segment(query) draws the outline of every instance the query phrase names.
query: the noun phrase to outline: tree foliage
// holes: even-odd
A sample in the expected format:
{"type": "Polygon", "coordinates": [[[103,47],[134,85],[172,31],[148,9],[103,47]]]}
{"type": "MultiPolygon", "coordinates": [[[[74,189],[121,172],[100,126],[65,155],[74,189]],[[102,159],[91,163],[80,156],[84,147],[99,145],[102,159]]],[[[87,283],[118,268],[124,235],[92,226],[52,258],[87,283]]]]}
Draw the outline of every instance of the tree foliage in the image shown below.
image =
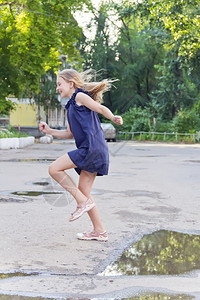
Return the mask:
{"type": "MultiPolygon", "coordinates": [[[[110,42],[110,29],[106,21],[108,17],[107,10],[107,5],[103,4],[100,7],[99,12],[94,14],[94,21],[96,25],[96,33],[94,39],[91,41],[85,41],[85,45],[84,49],[81,53],[84,59],[83,65],[84,69],[91,68],[101,72],[97,72],[97,81],[102,76],[106,78],[111,78],[115,75],[117,75],[116,68],[116,63],[115,59],[116,53],[116,48],[110,42]]],[[[114,109],[113,96],[112,98],[113,91],[109,91],[105,97],[104,101],[106,105],[107,105],[112,109],[114,109]]],[[[92,24],[88,25],[92,27],[92,24]]]]}
{"type": "Polygon", "coordinates": [[[146,235],[139,241],[134,244],[122,254],[120,258],[109,267],[108,274],[114,271],[115,274],[124,275],[169,275],[180,274],[200,268],[199,250],[200,252],[200,237],[196,235],[192,235],[169,231],[160,230],[150,235],[146,235]]]}
{"type": "Polygon", "coordinates": [[[9,112],[15,109],[15,105],[11,100],[7,99],[1,99],[0,97],[0,116],[5,115],[9,115],[9,112]]]}
{"type": "Polygon", "coordinates": [[[172,119],[183,106],[192,107],[199,98],[199,70],[193,61],[199,65],[200,31],[199,6],[198,1],[177,1],[173,0],[161,1],[149,1],[145,0],[137,4],[133,3],[131,6],[134,15],[147,22],[149,27],[164,33],[163,38],[163,47],[165,51],[163,58],[159,64],[155,65],[159,72],[160,76],[156,78],[158,83],[158,88],[153,91],[152,98],[156,100],[162,105],[165,112],[165,118],[172,119]]]}
{"type": "Polygon", "coordinates": [[[172,126],[171,127],[173,132],[177,132],[182,133],[188,132],[193,133],[199,130],[200,126],[200,120],[199,115],[193,108],[192,110],[182,109],[183,110],[179,110],[177,115],[175,117],[172,122],[172,126]]]}
{"type": "MultiPolygon", "coordinates": [[[[104,31],[110,20],[108,11],[112,8],[112,13],[116,14],[121,25],[118,25],[118,38],[110,45],[106,53],[102,44],[98,43],[98,48],[91,44],[90,53],[90,59],[86,56],[87,66],[98,66],[98,69],[107,67],[104,63],[110,48],[113,51],[108,60],[113,63],[109,73],[110,77],[121,79],[116,84],[117,90],[112,91],[111,98],[112,108],[120,113],[123,113],[134,107],[146,108],[151,112],[149,117],[151,123],[153,117],[158,119],[160,124],[164,122],[169,122],[177,115],[180,110],[191,110],[200,99],[200,29],[199,6],[198,1],[167,0],[167,1],[156,0],[132,1],[125,0],[118,4],[114,4],[101,11],[104,16],[101,31],[104,31]]],[[[96,38],[101,38],[97,25],[97,33],[96,38]]]]}
{"type": "Polygon", "coordinates": [[[123,125],[119,127],[121,129],[120,130],[128,132],[136,132],[143,131],[147,132],[151,130],[151,125],[152,125],[150,120],[152,119],[151,116],[150,111],[147,109],[142,109],[141,107],[137,107],[135,106],[134,108],[130,108],[128,111],[123,114],[122,113],[123,121],[123,125]]]}
{"type": "Polygon", "coordinates": [[[58,68],[59,64],[59,55],[63,54],[67,54],[68,60],[72,62],[80,58],[79,53],[76,48],[76,44],[81,33],[81,29],[78,26],[76,21],[73,16],[73,11],[82,6],[83,1],[74,1],[70,0],[66,1],[59,1],[54,0],[50,1],[28,0],[13,1],[0,0],[0,14],[1,18],[0,25],[0,58],[1,62],[0,77],[0,91],[1,97],[5,97],[11,94],[19,97],[24,91],[31,96],[39,90],[39,79],[46,71],[52,67],[58,68]]]}
{"type": "Polygon", "coordinates": [[[38,103],[43,103],[47,108],[47,103],[56,104],[57,99],[53,92],[55,80],[53,72],[59,68],[61,54],[67,55],[67,61],[77,69],[86,69],[91,68],[101,71],[103,77],[119,80],[114,83],[116,87],[105,95],[105,103],[113,112],[122,113],[132,129],[142,128],[146,130],[149,128],[175,130],[176,125],[179,130],[192,130],[192,127],[198,128],[200,93],[200,29],[199,4],[197,0],[165,0],[148,0],[138,1],[122,0],[120,4],[112,2],[102,2],[97,12],[89,1],[75,0],[62,1],[52,0],[25,0],[13,1],[0,0],[0,61],[1,65],[0,74],[0,94],[2,99],[9,95],[21,96],[23,92],[30,97],[35,97],[38,103]],[[74,11],[81,8],[83,3],[89,6],[94,17],[89,27],[96,26],[96,35],[92,41],[85,38],[73,16],[74,11]],[[113,38],[113,27],[116,31],[113,38]],[[112,15],[116,16],[113,23],[112,15]],[[197,121],[191,123],[192,118],[197,121]],[[183,126],[184,121],[188,126],[183,126]],[[35,96],[40,89],[39,95],[35,96]]]}
{"type": "Polygon", "coordinates": [[[169,34],[169,39],[170,43],[168,44],[169,50],[174,49],[179,52],[177,54],[180,58],[182,62],[187,61],[194,56],[200,47],[200,33],[199,2],[198,0],[188,0],[184,1],[180,0],[168,0],[164,1],[158,0],[145,0],[143,1],[132,5],[133,10],[141,15],[143,18],[147,18],[150,22],[151,26],[160,28],[165,31],[169,34]]]}

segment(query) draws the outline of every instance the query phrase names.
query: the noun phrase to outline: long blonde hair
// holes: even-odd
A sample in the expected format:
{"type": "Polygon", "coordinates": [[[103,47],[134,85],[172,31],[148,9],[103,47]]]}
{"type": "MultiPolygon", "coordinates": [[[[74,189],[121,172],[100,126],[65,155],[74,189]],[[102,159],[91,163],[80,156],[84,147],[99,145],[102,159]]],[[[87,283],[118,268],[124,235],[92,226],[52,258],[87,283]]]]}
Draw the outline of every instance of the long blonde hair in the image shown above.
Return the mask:
{"type": "Polygon", "coordinates": [[[73,69],[63,69],[58,75],[68,82],[70,81],[74,83],[74,87],[77,88],[81,88],[89,93],[91,97],[92,97],[94,101],[101,103],[103,102],[103,93],[111,89],[112,83],[116,80],[105,79],[101,81],[94,81],[92,80],[96,80],[96,76],[99,74],[95,70],[91,69],[88,70],[80,73],[73,69]]]}

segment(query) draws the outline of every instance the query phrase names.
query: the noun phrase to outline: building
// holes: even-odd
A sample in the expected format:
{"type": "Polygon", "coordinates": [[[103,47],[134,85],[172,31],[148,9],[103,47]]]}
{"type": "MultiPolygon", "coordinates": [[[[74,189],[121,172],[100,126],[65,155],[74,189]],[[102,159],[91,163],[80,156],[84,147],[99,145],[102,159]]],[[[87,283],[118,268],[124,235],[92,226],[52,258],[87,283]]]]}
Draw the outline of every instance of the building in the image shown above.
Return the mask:
{"type": "Polygon", "coordinates": [[[56,109],[49,109],[46,113],[43,108],[44,107],[39,107],[34,105],[33,101],[30,99],[22,99],[18,100],[17,98],[9,98],[17,104],[16,109],[10,112],[9,120],[9,124],[14,127],[18,129],[36,137],[42,136],[38,129],[37,116],[38,115],[40,120],[47,122],[50,127],[57,128],[61,128],[66,127],[66,118],[65,103],[67,102],[67,98],[60,100],[61,104],[61,109],[54,108],[56,109]]]}

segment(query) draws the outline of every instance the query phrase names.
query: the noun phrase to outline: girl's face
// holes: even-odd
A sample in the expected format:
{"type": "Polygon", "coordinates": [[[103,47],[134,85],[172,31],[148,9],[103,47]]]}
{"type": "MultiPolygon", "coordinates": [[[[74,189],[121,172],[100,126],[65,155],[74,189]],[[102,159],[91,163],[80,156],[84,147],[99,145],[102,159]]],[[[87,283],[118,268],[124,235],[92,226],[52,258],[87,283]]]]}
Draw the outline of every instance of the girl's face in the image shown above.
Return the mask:
{"type": "Polygon", "coordinates": [[[60,94],[62,98],[69,97],[67,98],[71,98],[72,94],[75,92],[74,83],[70,81],[68,82],[61,77],[59,75],[57,78],[57,85],[56,92],[57,90],[60,94]]]}

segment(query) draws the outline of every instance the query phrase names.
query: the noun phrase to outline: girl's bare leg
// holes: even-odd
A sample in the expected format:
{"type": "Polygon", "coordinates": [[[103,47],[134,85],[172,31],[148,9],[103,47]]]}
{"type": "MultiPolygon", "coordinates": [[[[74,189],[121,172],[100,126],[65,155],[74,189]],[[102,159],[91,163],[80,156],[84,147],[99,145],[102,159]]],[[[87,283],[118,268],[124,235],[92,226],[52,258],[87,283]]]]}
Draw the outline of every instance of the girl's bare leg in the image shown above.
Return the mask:
{"type": "MultiPolygon", "coordinates": [[[[80,175],[78,188],[70,177],[70,176],[66,174],[65,170],[73,168],[77,167],[76,166],[71,160],[68,155],[69,154],[65,154],[52,163],[49,168],[49,173],[51,177],[55,180],[76,199],[78,205],[79,204],[84,204],[89,197],[94,203],[94,200],[90,193],[91,193],[92,186],[96,176],[96,173],[90,173],[82,170],[80,175]]],[[[88,213],[91,220],[93,224],[94,228],[95,231],[101,233],[104,231],[99,215],[96,205],[95,207],[91,209],[88,213]]]]}
{"type": "Polygon", "coordinates": [[[76,166],[71,160],[68,154],[65,154],[52,163],[49,167],[49,172],[50,176],[54,178],[58,183],[74,197],[79,205],[80,205],[86,202],[88,198],[79,190],[69,175],[66,174],[65,170],[73,168],[77,167],[76,166]]]}
{"type": "MultiPolygon", "coordinates": [[[[92,189],[93,183],[96,177],[96,172],[94,173],[92,173],[82,170],[80,174],[78,189],[88,198],[94,201],[93,197],[91,195],[91,191],[92,189]]],[[[96,204],[95,207],[91,209],[88,213],[93,225],[95,231],[99,233],[105,232],[102,224],[100,218],[96,204]]]]}

